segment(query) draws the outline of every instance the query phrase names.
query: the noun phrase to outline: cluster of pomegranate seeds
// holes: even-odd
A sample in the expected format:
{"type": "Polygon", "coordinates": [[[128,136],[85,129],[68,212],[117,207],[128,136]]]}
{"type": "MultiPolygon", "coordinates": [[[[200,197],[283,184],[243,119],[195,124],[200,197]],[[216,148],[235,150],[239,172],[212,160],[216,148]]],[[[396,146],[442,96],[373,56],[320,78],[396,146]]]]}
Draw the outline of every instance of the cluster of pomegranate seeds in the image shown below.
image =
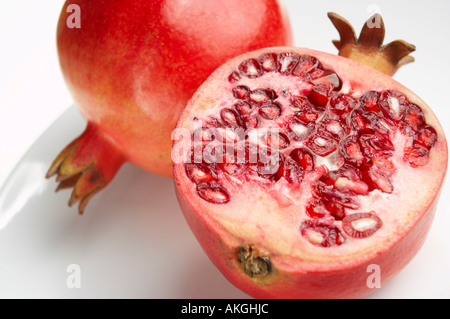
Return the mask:
{"type": "Polygon", "coordinates": [[[233,86],[230,95],[232,102],[215,116],[210,116],[206,121],[207,125],[194,131],[194,141],[200,141],[203,154],[207,144],[221,145],[212,156],[194,160],[194,149],[191,157],[192,161],[185,164],[186,174],[196,186],[198,195],[206,201],[216,204],[225,204],[232,198],[225,186],[228,180],[269,184],[285,180],[290,184],[300,186],[306,174],[313,174],[317,167],[327,162],[334,162],[311,184],[312,196],[304,209],[308,218],[300,225],[300,233],[311,244],[323,247],[338,246],[346,243],[346,236],[358,239],[372,236],[383,224],[376,212],[358,212],[358,196],[365,196],[374,191],[389,194],[395,192],[391,180],[395,170],[392,158],[396,150],[391,138],[397,133],[403,134],[408,141],[403,150],[403,158],[412,167],[427,165],[430,151],[437,141],[437,134],[434,128],[427,124],[423,112],[419,106],[409,101],[401,92],[390,90],[380,92],[369,91],[359,96],[341,93],[342,83],[337,73],[325,69],[315,57],[290,52],[264,54],[257,58],[245,60],[229,75],[228,80],[233,86]],[[261,87],[254,89],[239,83],[257,79],[269,74],[277,74],[286,80],[279,81],[280,86],[289,81],[297,81],[309,90],[294,94],[284,87],[261,87]],[[252,130],[269,127],[279,129],[262,135],[252,140],[252,130]],[[230,138],[238,143],[231,148],[224,145],[230,138]],[[228,134],[225,129],[241,130],[242,134],[228,134]]]}

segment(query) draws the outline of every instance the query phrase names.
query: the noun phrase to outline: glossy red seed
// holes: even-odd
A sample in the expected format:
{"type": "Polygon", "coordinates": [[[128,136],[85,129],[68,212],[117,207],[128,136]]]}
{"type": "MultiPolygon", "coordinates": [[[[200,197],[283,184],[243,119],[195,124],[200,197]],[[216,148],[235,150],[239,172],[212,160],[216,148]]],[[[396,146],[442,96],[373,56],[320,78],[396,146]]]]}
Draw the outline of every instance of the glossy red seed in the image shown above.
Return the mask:
{"type": "MultiPolygon", "coordinates": [[[[354,194],[346,190],[338,189],[331,183],[328,185],[321,181],[318,181],[315,185],[314,191],[317,197],[320,197],[324,203],[332,203],[330,202],[338,203],[348,208],[352,209],[356,209],[359,207],[353,198],[354,194]]],[[[332,182],[332,179],[329,180],[332,182]]]]}
{"type": "Polygon", "coordinates": [[[369,237],[373,235],[376,231],[382,227],[382,223],[381,219],[377,216],[375,212],[371,212],[367,213],[358,213],[350,214],[344,217],[342,221],[342,227],[345,233],[350,236],[354,238],[360,239],[369,237]],[[358,225],[355,228],[355,224],[358,225]]]}
{"type": "Polygon", "coordinates": [[[346,138],[341,142],[340,147],[340,153],[343,157],[346,162],[357,166],[361,166],[369,162],[370,160],[362,151],[359,144],[357,135],[353,135],[346,138]]]}
{"type": "Polygon", "coordinates": [[[283,149],[287,148],[290,144],[289,138],[286,134],[279,132],[274,133],[270,132],[269,132],[263,138],[266,145],[271,148],[276,149],[283,149]]]}
{"type": "Polygon", "coordinates": [[[337,140],[340,140],[349,133],[349,129],[348,128],[345,124],[340,121],[336,119],[332,119],[328,118],[329,119],[322,119],[318,126],[317,127],[317,131],[319,132],[323,132],[329,136],[337,140]]]}
{"type": "Polygon", "coordinates": [[[329,136],[322,133],[316,133],[305,140],[305,145],[315,154],[323,157],[328,155],[332,153],[337,150],[338,146],[338,142],[334,139],[329,136]]]}
{"type": "Polygon", "coordinates": [[[259,105],[270,103],[272,99],[269,97],[270,91],[263,90],[261,89],[260,89],[252,91],[249,95],[249,101],[254,104],[259,105]]]}
{"type": "Polygon", "coordinates": [[[345,216],[345,210],[344,206],[338,203],[333,203],[333,202],[331,203],[327,203],[325,207],[335,219],[336,220],[342,220],[345,216]]]}
{"type": "Polygon", "coordinates": [[[204,182],[207,182],[216,180],[215,174],[209,166],[204,164],[188,163],[186,164],[185,165],[185,171],[188,178],[193,182],[197,184],[204,182]]]}
{"type": "Polygon", "coordinates": [[[378,106],[378,102],[380,94],[377,92],[373,91],[369,91],[362,95],[359,99],[360,104],[362,109],[366,111],[368,111],[376,113],[381,113],[381,112],[378,106]]]}
{"type": "Polygon", "coordinates": [[[240,76],[238,72],[237,71],[233,71],[229,76],[228,79],[230,83],[234,83],[239,81],[240,80],[240,76]]]}
{"type": "Polygon", "coordinates": [[[246,86],[241,85],[241,86],[234,87],[232,91],[235,98],[243,100],[244,99],[249,95],[250,91],[250,89],[246,86]]]}
{"type": "Polygon", "coordinates": [[[314,106],[324,108],[328,103],[330,92],[335,88],[331,85],[325,85],[321,84],[316,86],[312,89],[308,95],[308,99],[314,106]]]}
{"type": "Polygon", "coordinates": [[[342,82],[336,73],[330,71],[326,71],[324,70],[323,72],[315,74],[311,74],[311,83],[312,83],[317,86],[318,85],[322,85],[331,86],[335,92],[340,90],[342,86],[342,82]]]}
{"type": "Polygon", "coordinates": [[[238,67],[240,73],[247,77],[251,79],[260,77],[264,72],[259,63],[256,59],[250,59],[243,61],[238,67]]]}
{"type": "Polygon", "coordinates": [[[238,101],[238,102],[234,104],[234,107],[237,112],[242,115],[246,115],[250,114],[253,110],[253,108],[250,104],[243,101],[238,101]]]}
{"type": "Polygon", "coordinates": [[[395,149],[394,145],[393,145],[388,136],[377,133],[372,134],[364,134],[360,136],[359,141],[364,154],[371,158],[378,157],[387,157],[391,156],[395,149]]]}
{"type": "Polygon", "coordinates": [[[363,179],[371,190],[377,189],[385,193],[391,193],[395,190],[390,180],[388,174],[390,174],[379,167],[375,166],[365,167],[362,173],[363,179]]]}
{"type": "Polygon", "coordinates": [[[273,180],[277,181],[283,178],[290,183],[301,183],[304,175],[304,171],[303,170],[299,165],[288,158],[284,158],[280,161],[280,165],[278,171],[274,174],[273,179],[273,180]]]}
{"type": "Polygon", "coordinates": [[[268,53],[261,55],[258,59],[258,61],[262,69],[266,72],[272,72],[277,71],[277,58],[278,58],[277,54],[273,53],[268,53]]]}
{"type": "Polygon", "coordinates": [[[308,109],[310,110],[305,110],[297,112],[294,114],[294,118],[299,122],[303,124],[306,124],[315,123],[321,114],[312,109],[308,109]]]}
{"type": "Polygon", "coordinates": [[[429,150],[436,144],[437,140],[437,133],[435,129],[431,126],[427,125],[427,126],[423,127],[416,135],[413,142],[413,146],[421,146],[426,148],[429,150]]]}
{"type": "Polygon", "coordinates": [[[197,192],[200,197],[206,201],[215,204],[224,204],[230,202],[230,196],[227,190],[223,186],[213,180],[212,182],[207,182],[201,183],[197,185],[197,192]]]}
{"type": "Polygon", "coordinates": [[[303,96],[292,96],[291,100],[290,100],[292,107],[293,107],[300,110],[313,108],[313,105],[308,101],[307,97],[303,96]]]}
{"type": "Polygon", "coordinates": [[[381,92],[378,102],[378,107],[386,117],[392,120],[398,121],[402,116],[407,105],[409,103],[405,95],[398,91],[394,90],[388,90],[381,92]]]}
{"type": "Polygon", "coordinates": [[[311,201],[310,201],[308,205],[306,206],[305,211],[308,216],[312,218],[323,218],[327,215],[328,211],[327,211],[325,206],[321,200],[319,199],[315,199],[311,201]]]}
{"type": "Polygon", "coordinates": [[[263,118],[270,120],[274,120],[281,116],[282,112],[282,105],[277,102],[272,102],[274,103],[267,104],[260,107],[259,112],[263,118]]]}
{"type": "Polygon", "coordinates": [[[404,151],[404,155],[403,158],[413,167],[420,167],[426,165],[429,161],[429,150],[426,148],[422,146],[418,145],[411,147],[406,147],[404,151]]]}
{"type": "Polygon", "coordinates": [[[260,120],[258,116],[254,115],[251,115],[247,116],[242,116],[243,126],[244,128],[248,130],[258,128],[260,125],[260,120]]]}
{"type": "Polygon", "coordinates": [[[286,53],[282,53],[278,55],[277,66],[278,64],[278,71],[282,74],[287,75],[292,74],[300,59],[300,55],[296,53],[292,52],[288,52],[286,53]]]}
{"type": "Polygon", "coordinates": [[[314,170],[314,155],[309,152],[308,150],[301,148],[297,148],[292,151],[289,155],[294,161],[300,165],[305,172],[310,172],[314,170]]]}
{"type": "Polygon", "coordinates": [[[301,55],[299,59],[298,63],[295,69],[292,73],[295,75],[300,76],[304,76],[310,72],[318,68],[321,69],[321,65],[319,61],[314,57],[307,55],[301,55]]]}
{"type": "Polygon", "coordinates": [[[217,128],[213,127],[200,127],[195,130],[193,134],[193,141],[198,142],[210,142],[219,138],[220,136],[219,132],[218,132],[217,128]]]}
{"type": "Polygon", "coordinates": [[[242,121],[238,113],[231,109],[229,109],[225,108],[227,109],[222,109],[220,113],[220,116],[224,125],[228,127],[235,128],[242,127],[242,121]]]}
{"type": "Polygon", "coordinates": [[[403,131],[408,134],[410,129],[414,132],[416,132],[420,130],[425,124],[425,118],[422,109],[415,104],[411,103],[406,107],[406,108],[403,115],[401,119],[403,125],[403,131]]]}
{"type": "Polygon", "coordinates": [[[335,225],[325,223],[317,220],[307,220],[302,223],[300,227],[300,231],[303,237],[309,242],[314,245],[318,246],[327,247],[340,246],[345,242],[345,238],[342,234],[338,227],[334,226],[335,225]]]}
{"type": "Polygon", "coordinates": [[[358,103],[356,99],[355,99],[351,96],[347,94],[340,94],[333,96],[330,100],[330,111],[334,113],[335,114],[340,116],[349,114],[357,105],[358,103]]]}

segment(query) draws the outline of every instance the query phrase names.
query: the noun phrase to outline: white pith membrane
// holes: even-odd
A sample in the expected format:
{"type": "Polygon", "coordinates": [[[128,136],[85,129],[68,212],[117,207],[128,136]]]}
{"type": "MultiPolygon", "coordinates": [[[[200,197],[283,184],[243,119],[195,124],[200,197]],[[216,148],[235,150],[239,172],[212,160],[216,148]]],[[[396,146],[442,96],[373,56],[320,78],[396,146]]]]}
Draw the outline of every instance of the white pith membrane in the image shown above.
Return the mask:
{"type": "MultiPolygon", "coordinates": [[[[199,197],[195,183],[187,177],[183,163],[174,165],[174,175],[187,203],[224,242],[225,246],[237,248],[242,245],[254,245],[267,254],[275,268],[298,271],[339,268],[344,264],[359,262],[383,251],[404,235],[420,218],[437,195],[446,167],[446,144],[442,130],[435,116],[423,102],[408,90],[390,78],[346,59],[310,50],[300,49],[296,50],[281,48],[270,50],[275,53],[295,52],[316,57],[321,63],[324,69],[336,73],[342,81],[342,88],[336,93],[349,94],[356,99],[369,91],[399,90],[412,103],[419,105],[423,112],[426,123],[436,130],[438,137],[436,144],[430,150],[428,164],[414,168],[404,160],[405,147],[411,146],[413,137],[402,133],[398,127],[389,134],[389,138],[396,149],[389,158],[396,170],[390,172],[389,180],[393,187],[392,193],[388,193],[377,189],[369,191],[367,195],[353,194],[354,208],[345,207],[346,216],[356,213],[374,213],[381,221],[381,226],[366,238],[354,238],[344,231],[342,222],[329,215],[323,218],[313,218],[307,215],[305,208],[315,197],[312,187],[320,177],[340,168],[343,163],[338,150],[326,156],[315,155],[315,168],[313,172],[306,172],[300,184],[289,183],[284,177],[275,182],[258,176],[241,174],[236,175],[228,174],[222,170],[217,170],[217,182],[229,193],[229,201],[225,203],[211,203],[199,197]],[[320,231],[304,227],[304,223],[312,220],[337,227],[345,240],[341,244],[323,248],[324,238],[320,231]],[[357,73],[353,68],[360,68],[357,73]]],[[[282,106],[282,115],[273,121],[260,117],[260,127],[277,129],[289,136],[286,130],[287,126],[298,135],[309,133],[306,125],[293,121],[292,117],[298,110],[291,104],[292,96],[307,96],[313,85],[299,77],[272,72],[268,72],[254,79],[243,76],[236,82],[230,83],[228,76],[237,69],[241,60],[236,59],[217,71],[196,93],[181,117],[178,126],[193,131],[198,119],[204,124],[212,122],[211,118],[220,119],[220,111],[226,108],[232,109],[238,99],[232,95],[233,88],[244,85],[252,91],[259,89],[271,89],[277,93],[276,101],[282,106]]],[[[376,223],[372,218],[361,218],[351,222],[352,227],[362,232],[373,227],[376,223]]],[[[293,149],[306,148],[304,140],[296,141],[290,137],[288,147],[277,151],[287,156],[293,149]]],[[[248,134],[247,142],[254,143],[262,138],[255,132],[248,134]]],[[[391,111],[396,115],[399,111],[398,100],[391,99],[391,111]]],[[[340,178],[334,184],[340,187],[349,187],[348,180],[340,178]]],[[[184,148],[190,148],[189,139],[183,139],[178,143],[185,143],[184,148]]],[[[319,138],[314,142],[320,146],[326,142],[319,138]]],[[[258,109],[254,107],[252,114],[258,114],[258,109]]],[[[316,128],[324,114],[315,123],[316,128]]],[[[331,131],[339,129],[331,127],[331,131]]]]}

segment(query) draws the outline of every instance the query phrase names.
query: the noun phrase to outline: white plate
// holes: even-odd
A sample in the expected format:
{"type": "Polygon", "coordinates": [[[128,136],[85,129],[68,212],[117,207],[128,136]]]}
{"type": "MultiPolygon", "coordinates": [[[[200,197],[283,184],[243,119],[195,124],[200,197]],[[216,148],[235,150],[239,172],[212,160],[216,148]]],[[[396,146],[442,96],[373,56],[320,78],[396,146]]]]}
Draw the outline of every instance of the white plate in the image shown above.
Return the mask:
{"type": "MultiPolygon", "coordinates": [[[[71,140],[83,131],[85,123],[75,108],[71,108],[47,130],[21,160],[0,190],[0,298],[249,298],[231,285],[210,262],[191,233],[178,206],[171,180],[153,175],[128,164],[123,167],[110,185],[91,200],[83,216],[78,216],[76,207],[69,208],[65,205],[69,197],[69,191],[54,192],[56,183],[43,177],[54,156],[71,140]]],[[[443,209],[438,209],[436,218],[424,247],[409,265],[387,285],[371,294],[369,298],[450,298],[450,236],[448,236],[449,216],[443,209]]]]}
{"type": "Polygon", "coordinates": [[[145,173],[133,165],[125,165],[107,188],[92,199],[83,216],[78,216],[76,207],[68,208],[66,204],[70,194],[69,190],[54,194],[56,182],[44,178],[48,166],[63,146],[83,131],[85,123],[75,108],[71,108],[45,132],[21,160],[0,190],[0,298],[207,298],[249,298],[228,282],[212,264],[202,250],[191,233],[178,206],[172,180],[145,173]],[[75,288],[78,282],[74,276],[80,273],[81,288],[75,288]]]}

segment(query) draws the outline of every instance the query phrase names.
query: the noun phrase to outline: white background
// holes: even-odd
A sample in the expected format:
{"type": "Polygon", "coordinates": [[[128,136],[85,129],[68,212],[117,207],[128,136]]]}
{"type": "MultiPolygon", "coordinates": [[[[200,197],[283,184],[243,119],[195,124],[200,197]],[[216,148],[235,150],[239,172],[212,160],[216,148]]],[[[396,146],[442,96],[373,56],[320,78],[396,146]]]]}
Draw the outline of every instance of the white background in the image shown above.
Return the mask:
{"type": "MultiPolygon", "coordinates": [[[[63,1],[59,0],[47,1],[22,0],[18,1],[3,1],[0,6],[0,187],[25,153],[60,115],[72,106],[72,99],[66,88],[59,69],[56,51],[55,38],[56,25],[63,1]]],[[[416,93],[430,105],[440,120],[448,138],[450,134],[450,57],[450,27],[449,22],[450,2],[446,0],[418,1],[351,1],[347,0],[335,1],[319,1],[285,0],[284,2],[290,16],[295,38],[295,46],[307,47],[333,53],[337,52],[330,40],[339,38],[337,33],[325,14],[329,11],[333,11],[343,16],[353,24],[358,34],[365,20],[376,11],[382,14],[387,29],[386,42],[401,38],[416,45],[418,51],[412,54],[417,61],[402,68],[394,78],[416,93]]],[[[450,194],[448,184],[443,191],[438,213],[449,215],[450,194]]],[[[446,251],[450,249],[447,242],[446,251]]]]}

